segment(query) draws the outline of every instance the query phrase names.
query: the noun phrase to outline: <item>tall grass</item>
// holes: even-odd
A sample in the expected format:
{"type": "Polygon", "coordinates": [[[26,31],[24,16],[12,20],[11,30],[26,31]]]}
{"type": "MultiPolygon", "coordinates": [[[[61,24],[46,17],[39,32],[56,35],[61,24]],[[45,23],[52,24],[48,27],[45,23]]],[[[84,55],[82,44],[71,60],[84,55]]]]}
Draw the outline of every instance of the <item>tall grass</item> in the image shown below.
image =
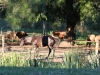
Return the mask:
{"type": "Polygon", "coordinates": [[[29,66],[29,62],[26,60],[25,56],[22,56],[22,55],[15,52],[10,52],[12,53],[7,53],[6,55],[2,55],[2,57],[0,57],[1,62],[0,60],[0,66],[12,66],[10,67],[16,66],[20,67],[21,66],[26,67],[24,66],[29,66]]]}
{"type": "MultiPolygon", "coordinates": [[[[64,54],[64,58],[62,58],[62,61],[64,62],[53,62],[53,58],[52,60],[47,59],[43,60],[37,60],[37,64],[38,66],[36,67],[43,68],[77,68],[75,69],[82,68],[87,68],[87,69],[91,68],[95,68],[100,66],[99,62],[98,64],[97,61],[94,60],[94,53],[92,53],[89,55],[90,57],[90,59],[88,59],[88,56],[86,56],[84,52],[68,52],[70,53],[66,53],[64,54]],[[91,59],[91,63],[90,61],[91,59]]],[[[0,58],[0,66],[9,66],[14,67],[12,66],[21,67],[29,67],[34,65],[34,60],[29,58],[28,57],[32,56],[28,54],[29,55],[13,52],[9,53],[5,54],[7,55],[1,55],[0,58]]],[[[43,59],[42,57],[41,59],[43,59]]],[[[98,56],[97,57],[98,59],[98,56]]]]}
{"type": "MultiPolygon", "coordinates": [[[[96,61],[92,58],[88,59],[89,56],[92,57],[95,55],[93,54],[91,54],[86,56],[86,54],[84,53],[71,53],[66,55],[65,53],[65,63],[64,61],[65,65],[63,66],[66,66],[68,68],[88,68],[86,69],[92,68],[99,67],[99,64],[96,62],[98,61],[96,61]],[[90,61],[91,59],[91,63],[90,61]]],[[[94,56],[94,58],[95,58],[95,57],[94,56]]],[[[96,57],[96,59],[97,59],[97,58],[96,57]]]]}

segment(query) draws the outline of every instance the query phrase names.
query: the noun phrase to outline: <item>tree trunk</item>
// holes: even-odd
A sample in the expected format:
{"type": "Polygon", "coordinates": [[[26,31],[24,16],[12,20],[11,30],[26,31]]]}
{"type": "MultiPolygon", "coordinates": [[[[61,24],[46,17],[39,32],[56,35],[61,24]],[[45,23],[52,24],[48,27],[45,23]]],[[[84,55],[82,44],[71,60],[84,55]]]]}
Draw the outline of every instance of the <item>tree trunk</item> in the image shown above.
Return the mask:
{"type": "Polygon", "coordinates": [[[72,41],[74,39],[75,41],[76,37],[75,39],[75,34],[74,30],[75,26],[80,19],[79,12],[79,10],[74,8],[73,5],[73,0],[66,0],[66,5],[67,15],[66,20],[67,24],[66,29],[67,34],[66,32],[67,36],[65,37],[70,41],[72,41]]]}

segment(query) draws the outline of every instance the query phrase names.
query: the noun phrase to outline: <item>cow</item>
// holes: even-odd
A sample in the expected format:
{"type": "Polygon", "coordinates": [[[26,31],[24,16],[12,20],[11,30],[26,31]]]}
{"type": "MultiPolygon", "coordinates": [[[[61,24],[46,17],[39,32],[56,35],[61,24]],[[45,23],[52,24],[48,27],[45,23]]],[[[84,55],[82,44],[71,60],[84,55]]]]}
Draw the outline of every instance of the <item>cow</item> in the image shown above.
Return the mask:
{"type": "Polygon", "coordinates": [[[9,30],[10,31],[8,31],[4,34],[5,38],[5,40],[9,40],[13,41],[13,32],[9,30]]]}
{"type": "Polygon", "coordinates": [[[64,38],[66,35],[66,31],[55,31],[57,32],[53,32],[54,37],[55,36],[57,36],[61,39],[65,39],[64,38]]]}
{"type": "Polygon", "coordinates": [[[86,47],[91,47],[92,42],[96,41],[95,40],[95,37],[97,37],[93,34],[91,34],[87,36],[86,41],[87,39],[86,47]]]}
{"type": "Polygon", "coordinates": [[[26,32],[22,31],[18,32],[15,32],[16,36],[20,39],[26,36],[28,36],[28,34],[26,32]]]}
{"type": "Polygon", "coordinates": [[[67,39],[68,43],[69,41],[74,47],[75,42],[73,41],[77,39],[76,38],[75,32],[67,31],[69,32],[63,31],[55,31],[57,32],[53,32],[54,37],[55,36],[58,36],[61,40],[66,39],[67,39]]]}
{"type": "MultiPolygon", "coordinates": [[[[9,30],[9,32],[8,30],[5,34],[5,39],[8,40],[12,41],[8,44],[12,44],[13,41],[16,40],[20,41],[20,39],[26,36],[28,36],[28,34],[26,32],[22,31],[18,32],[14,31],[14,32],[9,30]]],[[[9,41],[6,42],[8,43],[9,41]]]]}

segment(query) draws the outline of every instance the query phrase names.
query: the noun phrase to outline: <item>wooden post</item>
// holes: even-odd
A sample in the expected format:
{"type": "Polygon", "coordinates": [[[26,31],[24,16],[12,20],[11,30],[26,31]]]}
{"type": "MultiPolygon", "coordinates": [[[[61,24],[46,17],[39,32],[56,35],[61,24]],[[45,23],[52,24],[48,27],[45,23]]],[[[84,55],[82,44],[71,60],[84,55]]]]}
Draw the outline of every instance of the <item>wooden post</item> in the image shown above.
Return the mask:
{"type": "Polygon", "coordinates": [[[98,65],[99,65],[99,61],[98,54],[99,45],[99,41],[96,41],[95,52],[95,58],[98,65]]]}
{"type": "Polygon", "coordinates": [[[96,55],[98,55],[99,43],[99,41],[96,41],[95,52],[96,55]]]}
{"type": "Polygon", "coordinates": [[[2,33],[2,53],[4,53],[4,45],[5,41],[4,43],[5,38],[4,40],[4,35],[2,33]]]}
{"type": "Polygon", "coordinates": [[[4,26],[2,27],[1,28],[1,33],[2,35],[2,30],[4,26]]]}
{"type": "Polygon", "coordinates": [[[47,22],[43,21],[43,34],[45,37],[46,33],[46,23],[47,22]]]}

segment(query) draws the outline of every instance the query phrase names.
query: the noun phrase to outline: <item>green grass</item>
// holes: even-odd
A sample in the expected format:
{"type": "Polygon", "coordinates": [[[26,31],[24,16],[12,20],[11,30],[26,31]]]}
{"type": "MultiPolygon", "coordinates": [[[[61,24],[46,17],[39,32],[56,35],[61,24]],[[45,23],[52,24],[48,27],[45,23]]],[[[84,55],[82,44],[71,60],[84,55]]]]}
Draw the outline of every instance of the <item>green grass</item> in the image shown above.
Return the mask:
{"type": "MultiPolygon", "coordinates": [[[[63,62],[55,62],[57,63],[47,60],[45,61],[41,60],[37,60],[37,67],[34,67],[34,61],[32,58],[31,60],[27,58],[31,55],[29,54],[20,54],[22,53],[17,54],[16,52],[12,52],[8,53],[5,55],[0,55],[0,75],[100,75],[100,64],[97,63],[97,61],[95,61],[93,56],[95,55],[92,52],[90,55],[90,59],[92,62],[91,64],[87,58],[84,53],[85,53],[85,51],[83,52],[76,52],[76,53],[72,51],[73,52],[68,53],[70,54],[65,53],[64,55],[63,62]]],[[[83,40],[85,41],[86,39],[82,37],[78,37],[77,40],[83,40]]],[[[87,43],[85,42],[77,42],[77,44],[83,44],[83,45],[87,43]]],[[[33,33],[29,34],[29,36],[31,36],[35,34],[36,33],[33,33]]],[[[52,34],[52,31],[48,33],[48,34],[52,34]]]]}
{"type": "Polygon", "coordinates": [[[42,60],[37,60],[37,65],[38,66],[34,67],[34,61],[32,58],[30,61],[30,58],[27,58],[31,56],[30,54],[25,54],[14,52],[10,52],[6,54],[2,55],[1,53],[0,58],[0,75],[100,75],[100,67],[99,69],[100,65],[100,64],[99,64],[95,61],[93,55],[94,57],[94,52],[91,52],[90,56],[91,58],[92,63],[91,64],[85,55],[85,51],[79,50],[81,51],[76,50],[76,52],[72,52],[74,51],[72,50],[71,49],[69,53],[65,53],[64,56],[64,58],[62,58],[63,62],[52,62],[52,60],[50,61],[47,59],[46,61],[42,60]]]}

